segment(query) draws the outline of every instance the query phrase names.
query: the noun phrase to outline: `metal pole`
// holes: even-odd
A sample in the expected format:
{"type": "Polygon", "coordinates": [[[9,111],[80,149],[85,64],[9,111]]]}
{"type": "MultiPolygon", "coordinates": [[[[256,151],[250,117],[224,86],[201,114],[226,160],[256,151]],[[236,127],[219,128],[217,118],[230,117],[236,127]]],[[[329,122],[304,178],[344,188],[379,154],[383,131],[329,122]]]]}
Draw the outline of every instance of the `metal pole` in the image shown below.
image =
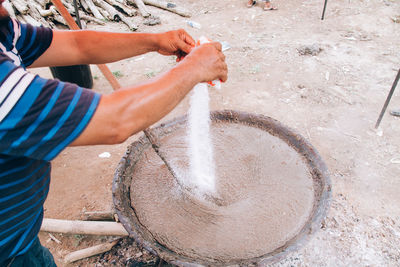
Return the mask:
{"type": "Polygon", "coordinates": [[[327,4],[327,1],[329,0],[325,0],[324,4],[323,11],[322,15],[321,20],[324,20],[325,12],[327,4]]]}
{"type": "Polygon", "coordinates": [[[82,29],[82,27],[80,18],[78,6],[77,4],[77,0],[73,0],[75,12],[76,17],[77,21],[76,21],[80,29],[82,29]]]}
{"type": "Polygon", "coordinates": [[[394,81],[391,89],[389,93],[382,109],[378,119],[376,123],[375,128],[378,128],[385,112],[393,94],[398,82],[400,78],[400,69],[399,69],[396,77],[394,81]]]}

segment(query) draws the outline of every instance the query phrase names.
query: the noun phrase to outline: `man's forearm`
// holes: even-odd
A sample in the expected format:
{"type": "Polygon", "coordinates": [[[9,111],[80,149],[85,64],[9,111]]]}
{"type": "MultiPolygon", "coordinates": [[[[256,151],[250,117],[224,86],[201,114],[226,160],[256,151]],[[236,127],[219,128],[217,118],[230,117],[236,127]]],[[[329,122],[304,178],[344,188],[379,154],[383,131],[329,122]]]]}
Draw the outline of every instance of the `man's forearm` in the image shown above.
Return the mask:
{"type": "Polygon", "coordinates": [[[45,53],[30,66],[33,67],[56,66],[63,66],[85,64],[99,64],[112,62],[157,50],[158,38],[158,34],[146,33],[114,33],[85,30],[79,31],[54,31],[52,43],[45,53]]]}
{"type": "Polygon", "coordinates": [[[91,31],[83,31],[75,32],[75,40],[79,45],[82,55],[85,60],[84,64],[99,64],[112,62],[157,50],[157,34],[147,33],[115,33],[91,31]]]}

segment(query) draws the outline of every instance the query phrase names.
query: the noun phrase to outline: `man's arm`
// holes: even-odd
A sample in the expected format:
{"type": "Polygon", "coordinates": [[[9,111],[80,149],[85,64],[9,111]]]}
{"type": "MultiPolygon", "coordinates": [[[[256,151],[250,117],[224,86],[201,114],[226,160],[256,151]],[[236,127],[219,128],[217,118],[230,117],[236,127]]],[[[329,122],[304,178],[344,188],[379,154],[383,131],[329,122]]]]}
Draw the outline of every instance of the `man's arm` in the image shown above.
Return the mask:
{"type": "Polygon", "coordinates": [[[150,52],[155,51],[165,55],[177,55],[178,57],[183,53],[188,54],[194,45],[194,40],[183,30],[172,31],[163,33],[114,33],[85,30],[73,31],[63,31],[53,30],[53,39],[50,46],[43,55],[41,55],[30,67],[66,66],[70,65],[89,64],[100,64],[112,62],[150,52]]]}
{"type": "Polygon", "coordinates": [[[227,76],[227,66],[225,63],[225,58],[221,51],[221,45],[218,43],[206,44],[196,48],[175,67],[169,71],[149,82],[140,85],[119,90],[109,95],[103,96],[95,113],[89,124],[83,132],[71,145],[113,144],[122,142],[132,135],[148,127],[169,113],[197,83],[218,79],[226,82],[227,76]]]}

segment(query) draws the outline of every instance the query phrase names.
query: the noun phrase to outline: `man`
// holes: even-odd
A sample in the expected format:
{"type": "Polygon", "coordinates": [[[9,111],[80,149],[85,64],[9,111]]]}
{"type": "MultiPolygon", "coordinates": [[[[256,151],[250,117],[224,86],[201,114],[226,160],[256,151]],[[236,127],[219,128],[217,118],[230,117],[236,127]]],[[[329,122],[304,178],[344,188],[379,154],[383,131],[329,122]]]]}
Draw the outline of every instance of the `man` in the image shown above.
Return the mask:
{"type": "MultiPolygon", "coordinates": [[[[265,4],[263,8],[264,11],[270,11],[277,10],[277,8],[276,7],[272,5],[270,0],[264,0],[262,1],[266,3],[265,4]]],[[[250,8],[257,4],[258,3],[254,0],[248,0],[247,5],[248,8],[250,8]]]]}
{"type": "Polygon", "coordinates": [[[25,25],[9,18],[2,4],[4,0],[0,0],[0,266],[56,266],[49,251],[41,246],[37,237],[43,217],[43,205],[49,189],[50,177],[50,161],[68,146],[104,144],[113,144],[122,142],[132,135],[146,128],[160,119],[172,110],[197,83],[220,79],[225,82],[227,78],[227,68],[220,44],[216,43],[207,44],[194,48],[194,41],[185,31],[180,30],[157,34],[135,33],[112,33],[89,31],[59,31],[25,25]],[[73,84],[44,79],[25,71],[26,67],[58,66],[84,64],[95,64],[111,62],[145,53],[155,51],[165,55],[177,55],[180,62],[167,72],[145,83],[124,88],[108,95],[100,95],[90,90],[80,88],[73,84]]]}

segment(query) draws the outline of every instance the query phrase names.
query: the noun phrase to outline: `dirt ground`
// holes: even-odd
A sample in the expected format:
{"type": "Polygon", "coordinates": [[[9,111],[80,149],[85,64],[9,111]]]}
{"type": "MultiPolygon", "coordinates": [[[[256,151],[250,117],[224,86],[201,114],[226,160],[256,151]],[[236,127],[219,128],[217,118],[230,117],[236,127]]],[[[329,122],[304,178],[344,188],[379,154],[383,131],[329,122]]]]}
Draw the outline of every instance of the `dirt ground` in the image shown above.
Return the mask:
{"type": "MultiPolygon", "coordinates": [[[[394,117],[387,112],[378,131],[374,126],[400,65],[400,24],[391,20],[400,14],[400,0],[338,0],[329,2],[324,21],[320,20],[324,1],[288,0],[276,0],[277,11],[263,11],[261,2],[249,10],[245,5],[246,0],[223,1],[207,0],[200,1],[186,0],[174,0],[176,4],[192,11],[192,20],[201,23],[202,29],[190,28],[182,17],[156,8],[149,8],[152,13],[161,17],[162,24],[154,27],[140,25],[139,31],[159,32],[182,27],[196,38],[204,35],[214,40],[229,42],[231,49],[225,52],[229,69],[229,79],[220,91],[211,90],[211,106],[213,110],[231,109],[270,116],[294,129],[305,137],[316,147],[329,168],[333,189],[333,196],[328,215],[321,228],[305,246],[273,266],[400,266],[400,137],[400,118],[394,117]],[[302,47],[312,45],[317,50],[315,55],[301,55],[302,47]]],[[[114,171],[128,144],[138,137],[134,136],[123,144],[111,146],[78,147],[65,149],[53,162],[51,189],[45,207],[45,217],[63,219],[80,219],[83,211],[111,210],[112,206],[111,188],[114,171]],[[109,151],[111,158],[100,158],[99,154],[109,151]]],[[[124,76],[119,78],[121,84],[128,85],[143,81],[168,69],[175,64],[173,57],[165,57],[155,54],[148,54],[108,65],[113,72],[117,71],[124,76]]],[[[50,239],[48,233],[41,233],[42,244],[50,248],[60,267],[64,265],[61,260],[67,253],[99,243],[109,238],[102,237],[96,238],[55,234],[63,243],[59,245],[50,239]]],[[[71,266],[108,266],[119,265],[134,266],[127,260],[123,263],[113,260],[108,254],[77,262],[71,266]]],[[[94,90],[103,93],[109,93],[113,90],[93,65],[94,90]]],[[[188,99],[186,99],[163,120],[167,120],[186,113],[188,109],[188,99]]],[[[103,27],[89,25],[89,28],[126,32],[127,28],[123,24],[109,23],[103,27]]],[[[389,109],[400,108],[400,87],[391,100],[389,109]]],[[[145,252],[137,249],[132,258],[152,258],[145,252]]],[[[51,77],[48,69],[34,70],[46,77],[51,77]]]]}

